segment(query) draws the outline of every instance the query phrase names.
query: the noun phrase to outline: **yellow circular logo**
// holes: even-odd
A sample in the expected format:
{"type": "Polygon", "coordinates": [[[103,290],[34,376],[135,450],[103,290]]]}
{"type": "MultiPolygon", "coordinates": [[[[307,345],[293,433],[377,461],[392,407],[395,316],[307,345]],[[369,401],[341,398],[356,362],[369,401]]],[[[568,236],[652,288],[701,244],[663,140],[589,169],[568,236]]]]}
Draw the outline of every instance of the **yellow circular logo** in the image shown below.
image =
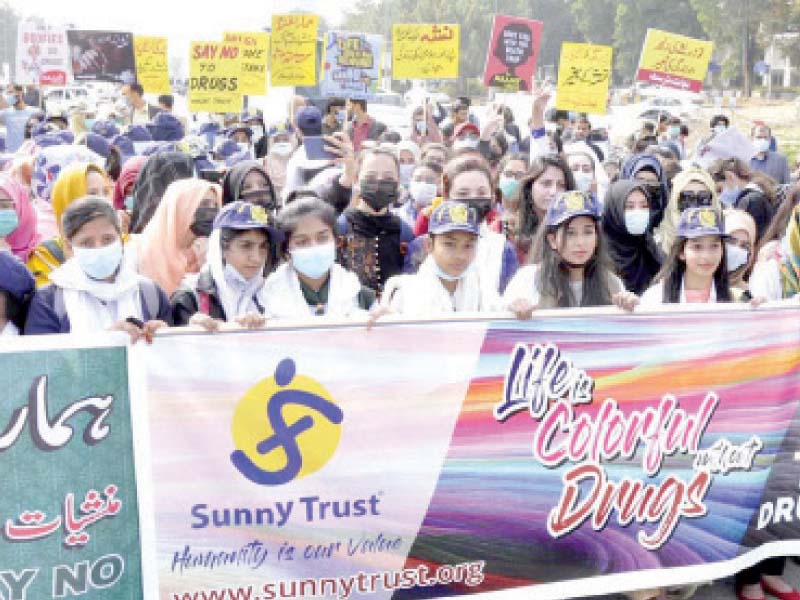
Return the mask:
{"type": "Polygon", "coordinates": [[[708,228],[712,228],[716,227],[716,217],[715,213],[711,210],[699,210],[699,220],[702,226],[708,228]]]}
{"type": "Polygon", "coordinates": [[[576,211],[584,209],[585,200],[582,194],[578,192],[574,192],[569,194],[566,198],[566,203],[568,210],[572,211],[576,211]]]}
{"type": "Polygon", "coordinates": [[[334,454],[341,436],[342,411],[322,385],[312,378],[297,374],[294,360],[286,358],[277,365],[274,376],[261,381],[247,391],[235,410],[232,423],[232,436],[236,449],[231,455],[232,464],[249,480],[262,485],[280,485],[311,474],[323,467],[334,454]]]}

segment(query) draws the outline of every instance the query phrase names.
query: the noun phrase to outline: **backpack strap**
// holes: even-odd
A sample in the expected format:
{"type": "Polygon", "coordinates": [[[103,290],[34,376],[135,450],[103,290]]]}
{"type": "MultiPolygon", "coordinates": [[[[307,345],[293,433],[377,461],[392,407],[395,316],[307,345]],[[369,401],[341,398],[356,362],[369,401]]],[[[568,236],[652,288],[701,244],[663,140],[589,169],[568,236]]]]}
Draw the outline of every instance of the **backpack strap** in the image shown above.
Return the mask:
{"type": "Polygon", "coordinates": [[[66,260],[66,258],[63,250],[57,243],[54,239],[48,239],[40,244],[51,254],[53,258],[57,261],[58,265],[63,264],[66,260]]]}
{"type": "Polygon", "coordinates": [[[64,289],[58,286],[54,286],[54,300],[53,309],[59,321],[63,321],[67,314],[64,296],[64,289]]]}

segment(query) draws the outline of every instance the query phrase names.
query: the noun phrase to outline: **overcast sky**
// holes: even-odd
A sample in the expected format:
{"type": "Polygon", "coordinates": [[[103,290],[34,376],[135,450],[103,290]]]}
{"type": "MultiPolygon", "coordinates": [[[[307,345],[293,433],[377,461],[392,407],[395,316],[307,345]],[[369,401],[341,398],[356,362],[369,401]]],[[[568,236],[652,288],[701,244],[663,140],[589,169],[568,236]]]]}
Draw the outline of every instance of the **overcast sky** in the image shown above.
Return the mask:
{"type": "Polygon", "coordinates": [[[170,55],[188,53],[188,41],[218,40],[225,30],[257,30],[269,25],[272,13],[283,13],[298,9],[322,15],[330,25],[338,25],[341,21],[344,10],[354,5],[354,0],[126,0],[10,0],[10,4],[24,17],[38,15],[54,26],[71,24],[80,29],[101,29],[129,31],[139,34],[167,36],[169,40],[170,55]]]}

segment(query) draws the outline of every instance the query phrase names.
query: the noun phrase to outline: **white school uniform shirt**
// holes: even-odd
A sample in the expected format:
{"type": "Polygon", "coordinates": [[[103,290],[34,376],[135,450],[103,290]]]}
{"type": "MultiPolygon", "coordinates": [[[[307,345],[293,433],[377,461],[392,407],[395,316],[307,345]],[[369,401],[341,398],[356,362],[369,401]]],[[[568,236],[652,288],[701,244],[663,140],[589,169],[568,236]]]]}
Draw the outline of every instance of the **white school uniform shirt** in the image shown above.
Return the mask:
{"type": "Polygon", "coordinates": [[[6,337],[19,336],[19,330],[17,326],[13,323],[11,321],[7,321],[6,324],[2,330],[0,330],[0,337],[6,337]]]}
{"type": "Polygon", "coordinates": [[[779,262],[775,259],[771,259],[764,261],[760,261],[755,264],[748,283],[752,298],[758,298],[763,297],[770,301],[781,300],[783,297],[783,288],[779,262]]]}
{"type": "Polygon", "coordinates": [[[503,262],[503,259],[507,241],[505,235],[491,231],[487,224],[483,222],[480,227],[480,234],[478,241],[476,256],[474,265],[480,273],[481,282],[494,285],[495,290],[499,293],[503,262]]]}
{"type": "Polygon", "coordinates": [[[473,263],[459,281],[453,295],[446,289],[437,274],[436,265],[432,256],[428,256],[420,267],[417,273],[394,276],[387,281],[381,301],[382,305],[401,315],[413,318],[423,318],[450,314],[456,312],[488,312],[501,310],[500,298],[493,284],[484,285],[480,271],[473,263]]]}
{"type": "MultiPolygon", "coordinates": [[[[503,298],[503,304],[507,309],[515,300],[522,299],[526,300],[534,306],[538,306],[541,300],[538,285],[539,265],[529,265],[519,269],[506,288],[503,298]]],[[[570,281],[570,288],[578,306],[580,306],[583,295],[583,281],[570,281]]],[[[624,283],[615,275],[611,274],[611,278],[615,281],[621,291],[625,289],[624,283]]]]}
{"type": "MultiPolygon", "coordinates": [[[[656,306],[664,304],[663,297],[663,280],[652,286],[645,291],[640,300],[640,306],[656,306]]],[[[717,296],[714,282],[712,281],[708,303],[717,303],[717,296]]],[[[687,304],[684,287],[684,283],[682,281],[679,299],[679,304],[687,304]]]]}
{"type": "MultiPolygon", "coordinates": [[[[303,319],[316,315],[316,308],[309,306],[303,295],[296,272],[289,262],[282,265],[268,277],[264,286],[263,295],[265,312],[269,317],[303,319]]],[[[366,316],[366,311],[360,309],[358,298],[362,286],[355,274],[335,263],[331,266],[328,301],[325,307],[325,316],[345,317],[366,316]]]]}

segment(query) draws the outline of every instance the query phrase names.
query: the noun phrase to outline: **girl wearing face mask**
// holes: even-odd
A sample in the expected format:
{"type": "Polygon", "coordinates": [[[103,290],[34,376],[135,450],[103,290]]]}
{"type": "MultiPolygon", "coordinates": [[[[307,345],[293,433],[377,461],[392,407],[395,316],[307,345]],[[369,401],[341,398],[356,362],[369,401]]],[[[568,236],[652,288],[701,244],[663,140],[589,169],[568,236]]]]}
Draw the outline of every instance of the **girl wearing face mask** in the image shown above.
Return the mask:
{"type": "Polygon", "coordinates": [[[584,192],[591,193],[597,197],[598,193],[598,189],[595,174],[595,162],[586,152],[570,152],[567,156],[567,161],[574,178],[577,190],[584,192]]]}
{"type": "MultiPolygon", "coordinates": [[[[519,264],[515,249],[503,234],[492,231],[488,223],[496,219],[496,208],[499,193],[494,186],[491,173],[484,160],[467,155],[455,158],[448,163],[443,174],[444,198],[466,204],[475,210],[480,226],[480,231],[475,268],[479,270],[482,284],[491,285],[495,291],[501,292],[516,271],[519,264]]],[[[418,237],[409,248],[405,272],[413,272],[422,262],[425,256],[424,238],[418,237]]],[[[425,218],[424,232],[428,232],[428,215],[420,215],[425,218]]]]}
{"type": "Polygon", "coordinates": [[[228,171],[222,181],[223,199],[223,205],[236,201],[243,201],[260,206],[269,213],[275,214],[277,207],[277,197],[271,180],[267,172],[259,161],[249,160],[238,163],[228,171]]]}
{"type": "Polygon", "coordinates": [[[664,254],[668,254],[671,250],[676,237],[676,230],[682,213],[689,208],[713,208],[720,211],[722,207],[712,179],[705,170],[697,168],[691,168],[681,172],[673,179],[672,190],[663,214],[663,218],[660,225],[656,230],[655,236],[664,254]]]}
{"type": "Polygon", "coordinates": [[[342,239],[339,263],[357,274],[362,284],[379,293],[389,278],[401,272],[406,247],[413,239],[413,233],[404,221],[389,211],[399,195],[399,166],[396,154],[392,150],[377,148],[361,152],[356,167],[356,185],[352,188],[355,206],[344,211],[337,220],[337,233],[342,239]]]}
{"type": "Polygon", "coordinates": [[[436,198],[441,196],[442,180],[442,169],[437,162],[424,162],[417,165],[412,173],[408,192],[409,200],[393,212],[398,216],[411,228],[415,227],[416,222],[421,211],[430,207],[436,198]]]}
{"type": "Polygon", "coordinates": [[[725,243],[726,262],[729,273],[729,282],[735,301],[748,301],[752,299],[749,289],[748,282],[750,272],[755,261],[756,223],[748,213],[735,209],[724,210],[724,219],[725,231],[728,236],[725,243]]]}
{"type": "Polygon", "coordinates": [[[603,210],[602,228],[608,244],[609,255],[626,288],[640,296],[649,286],[663,264],[664,256],[654,239],[649,201],[645,187],[640,183],[630,180],[622,180],[615,183],[610,187],[603,210]]]}
{"type": "Polygon", "coordinates": [[[669,196],[669,187],[666,175],[660,161],[655,155],[642,153],[632,155],[623,163],[619,179],[634,179],[640,183],[645,184],[652,216],[653,227],[657,229],[662,220],[669,196]]]}
{"type": "Polygon", "coordinates": [[[518,229],[516,219],[519,207],[519,192],[522,180],[527,174],[529,158],[526,154],[507,154],[500,163],[498,170],[498,187],[501,194],[501,201],[497,215],[489,224],[493,231],[506,234],[509,239],[515,239],[517,230],[518,229]]]}
{"type": "Polygon", "coordinates": [[[173,321],[175,325],[197,325],[208,331],[217,331],[222,322],[235,323],[246,328],[260,328],[266,323],[265,310],[266,299],[264,294],[265,272],[274,262],[278,234],[272,223],[272,218],[262,207],[245,202],[237,201],[225,206],[215,218],[211,236],[208,241],[208,250],[206,262],[196,277],[186,278],[181,286],[171,299],[173,321]]]}
{"type": "Polygon", "coordinates": [[[263,161],[264,166],[272,182],[277,197],[281,199],[286,182],[287,172],[287,165],[296,148],[293,133],[282,125],[279,127],[274,127],[270,133],[268,152],[263,161]]]}
{"type": "Polygon", "coordinates": [[[37,232],[37,226],[36,213],[31,203],[28,192],[16,179],[5,173],[0,173],[0,249],[10,250],[19,260],[26,261],[38,244],[40,237],[37,232]]]}
{"type": "Polygon", "coordinates": [[[137,246],[138,254],[134,263],[139,273],[153,279],[170,296],[176,291],[185,276],[189,273],[197,273],[204,262],[195,250],[195,244],[197,237],[191,229],[194,224],[201,221],[213,221],[221,206],[221,189],[219,185],[195,178],[174,181],[167,189],[153,217],[141,235],[137,246]]]}
{"type": "Polygon", "coordinates": [[[749,166],[740,159],[732,158],[714,162],[709,168],[709,172],[713,178],[721,201],[725,208],[736,208],[750,213],[757,225],[757,234],[759,242],[774,216],[775,210],[773,205],[774,195],[774,183],[762,174],[753,172],[749,166]]]}
{"type": "Polygon", "coordinates": [[[153,282],[128,267],[123,259],[122,233],[116,211],[105,198],[88,196],[70,205],[62,216],[62,228],[65,247],[71,258],[49,275],[53,285],[38,289],[32,301],[25,327],[25,334],[76,333],[84,334],[108,330],[126,331],[134,342],[142,338],[150,342],[155,331],[170,321],[169,301],[165,293],[153,282]]]}
{"type": "Polygon", "coordinates": [[[407,140],[399,142],[396,146],[396,150],[399,164],[400,184],[407,190],[409,186],[414,169],[420,158],[420,148],[413,142],[407,140]]]}
{"type": "Polygon", "coordinates": [[[733,299],[730,287],[725,248],[727,236],[724,230],[721,213],[717,208],[689,208],[681,214],[675,239],[661,271],[656,278],[657,283],[647,290],[642,297],[642,305],[653,305],[679,303],[702,303],[729,302],[733,299]]]}
{"type": "Polygon", "coordinates": [[[425,107],[418,107],[414,109],[411,118],[411,131],[409,137],[419,148],[428,143],[441,143],[443,140],[442,134],[437,124],[432,115],[432,110],[429,104],[425,107]]]}
{"type": "Polygon", "coordinates": [[[616,305],[625,310],[631,310],[639,302],[636,295],[626,291],[622,282],[613,273],[605,253],[605,242],[599,222],[601,217],[599,205],[591,195],[583,192],[572,191],[560,193],[549,208],[543,225],[537,232],[534,253],[538,258],[537,263],[521,268],[509,285],[504,296],[504,304],[520,318],[529,318],[534,309],[616,305]]]}
{"type": "Polygon", "coordinates": [[[307,197],[297,199],[282,209],[278,216],[278,226],[283,236],[286,260],[267,280],[264,288],[265,310],[270,317],[293,319],[307,319],[309,315],[343,317],[364,316],[376,299],[374,291],[361,285],[357,276],[336,263],[336,216],[333,207],[316,197],[307,197]]]}
{"type": "Polygon", "coordinates": [[[53,187],[51,198],[51,204],[59,232],[57,237],[43,242],[34,249],[27,262],[27,266],[36,279],[38,288],[50,282],[49,276],[52,271],[62,265],[67,260],[66,245],[63,237],[62,218],[67,208],[73,203],[86,196],[105,197],[108,180],[106,173],[98,166],[91,164],[72,164],[61,170],[53,187]]]}

